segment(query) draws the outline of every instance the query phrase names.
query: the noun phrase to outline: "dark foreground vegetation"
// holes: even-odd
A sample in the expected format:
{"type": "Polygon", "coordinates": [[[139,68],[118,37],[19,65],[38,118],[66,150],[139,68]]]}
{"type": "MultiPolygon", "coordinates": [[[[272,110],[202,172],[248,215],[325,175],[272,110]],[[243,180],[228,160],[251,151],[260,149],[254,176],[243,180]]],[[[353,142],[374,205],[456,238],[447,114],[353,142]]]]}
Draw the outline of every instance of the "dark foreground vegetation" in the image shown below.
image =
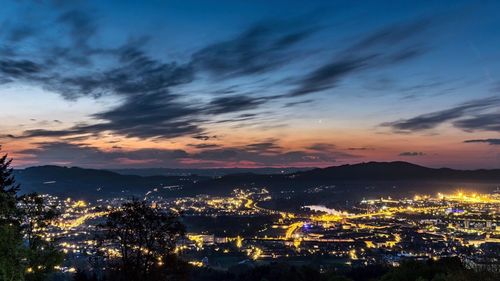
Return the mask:
{"type": "Polygon", "coordinates": [[[0,157],[0,281],[35,280],[33,281],[45,280],[59,263],[60,265],[64,257],[56,248],[54,243],[48,239],[44,239],[44,230],[51,220],[57,217],[57,213],[54,208],[45,204],[42,198],[36,194],[26,194],[22,196],[18,196],[19,186],[15,181],[10,166],[11,160],[7,158],[7,154],[0,157]]]}
{"type": "MultiPolygon", "coordinates": [[[[486,272],[476,272],[464,268],[459,259],[455,258],[447,258],[437,261],[430,260],[425,262],[407,262],[397,267],[390,267],[378,265],[341,270],[329,270],[322,272],[313,266],[298,267],[280,263],[274,263],[267,265],[253,267],[249,266],[240,266],[231,268],[227,271],[219,271],[203,268],[197,268],[188,266],[179,261],[173,261],[176,266],[171,265],[170,274],[164,279],[159,279],[153,276],[142,280],[181,280],[202,281],[372,281],[487,281],[493,281],[500,280],[498,275],[486,272]]],[[[87,272],[79,271],[74,277],[74,281],[99,281],[130,280],[126,276],[118,274],[109,274],[100,278],[87,272]]]]}
{"type": "Polygon", "coordinates": [[[47,280],[102,281],[146,281],[167,280],[216,281],[356,281],[372,280],[391,281],[437,281],[500,280],[498,275],[487,272],[476,272],[465,268],[458,258],[450,258],[433,261],[419,262],[411,261],[403,263],[398,267],[390,267],[383,265],[374,265],[356,268],[320,268],[314,264],[298,267],[280,263],[273,263],[265,265],[242,264],[223,271],[202,267],[195,267],[177,257],[175,249],[177,243],[185,234],[184,226],[179,222],[177,215],[157,209],[143,201],[133,200],[108,214],[107,220],[98,226],[95,237],[95,248],[87,266],[81,267],[73,274],[62,274],[55,272],[65,256],[56,249],[56,242],[46,236],[46,227],[58,216],[57,212],[36,194],[18,195],[19,185],[15,182],[10,165],[11,161],[5,155],[0,158],[0,281],[47,280]]]}

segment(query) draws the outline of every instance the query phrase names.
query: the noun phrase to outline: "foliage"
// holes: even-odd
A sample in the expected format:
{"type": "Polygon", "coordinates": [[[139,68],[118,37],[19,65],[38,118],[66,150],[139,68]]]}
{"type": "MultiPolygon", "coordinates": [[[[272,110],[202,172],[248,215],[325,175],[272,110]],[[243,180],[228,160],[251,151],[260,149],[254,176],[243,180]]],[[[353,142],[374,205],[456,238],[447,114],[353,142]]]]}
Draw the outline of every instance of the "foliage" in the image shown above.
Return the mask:
{"type": "Polygon", "coordinates": [[[425,262],[409,261],[402,264],[402,265],[391,270],[379,279],[382,281],[449,281],[447,280],[465,281],[484,280],[482,281],[497,280],[494,275],[486,272],[477,272],[465,269],[464,267],[458,258],[445,258],[437,261],[429,260],[425,262]]]}
{"type": "MultiPolygon", "coordinates": [[[[256,266],[250,266],[242,265],[231,268],[227,271],[219,271],[206,268],[191,268],[191,281],[255,281],[253,280],[262,281],[329,281],[329,279],[325,279],[317,269],[305,266],[296,267],[285,263],[272,263],[268,265],[256,266]]],[[[341,278],[339,281],[343,281],[341,278]]]]}
{"type": "Polygon", "coordinates": [[[42,197],[36,194],[30,194],[22,196],[18,196],[20,187],[15,181],[11,166],[12,159],[8,159],[7,155],[3,155],[0,159],[0,281],[7,280],[13,281],[22,280],[32,280],[36,281],[45,279],[47,275],[53,271],[54,267],[62,262],[62,254],[55,249],[54,245],[45,240],[42,235],[46,227],[51,220],[57,215],[51,208],[46,206],[42,197]]]}
{"type": "Polygon", "coordinates": [[[247,266],[243,269],[241,268],[237,271],[230,269],[226,272],[213,270],[206,268],[199,269],[195,268],[191,269],[191,280],[196,281],[246,281],[255,280],[262,281],[266,280],[303,281],[372,281],[405,281],[409,280],[414,281],[488,281],[499,280],[495,274],[486,272],[477,272],[464,268],[459,259],[451,258],[447,258],[437,261],[430,260],[425,262],[411,261],[405,262],[398,267],[375,266],[361,267],[356,267],[346,271],[339,271],[331,270],[321,273],[316,269],[304,266],[300,267],[277,263],[272,263],[268,265],[256,266],[247,266]]]}
{"type": "Polygon", "coordinates": [[[53,206],[48,206],[42,197],[35,193],[32,193],[21,196],[19,199],[18,207],[21,211],[22,227],[24,238],[27,243],[27,264],[29,271],[26,275],[26,279],[32,281],[40,281],[45,279],[47,275],[51,273],[54,267],[61,264],[63,260],[63,256],[61,252],[57,250],[52,240],[44,237],[47,232],[47,228],[54,219],[59,215],[53,206]]]}
{"type": "Polygon", "coordinates": [[[13,280],[11,281],[23,280],[24,276],[25,269],[25,265],[23,261],[23,247],[20,232],[18,227],[14,225],[10,225],[2,223],[0,226],[0,280],[13,280]]]}
{"type": "Polygon", "coordinates": [[[105,267],[119,280],[153,280],[164,279],[174,272],[179,264],[173,254],[177,242],[185,233],[184,227],[179,221],[177,216],[149,206],[146,202],[134,200],[131,202],[123,204],[120,209],[109,214],[106,223],[99,226],[103,233],[96,237],[99,253],[104,258],[100,261],[105,263],[105,267]]]}
{"type": "Polygon", "coordinates": [[[7,158],[7,155],[3,155],[0,159],[0,280],[23,280],[24,276],[24,271],[22,239],[19,215],[19,211],[16,206],[17,200],[16,194],[20,187],[16,183],[12,173],[12,168],[10,167],[12,160],[7,158]]]}

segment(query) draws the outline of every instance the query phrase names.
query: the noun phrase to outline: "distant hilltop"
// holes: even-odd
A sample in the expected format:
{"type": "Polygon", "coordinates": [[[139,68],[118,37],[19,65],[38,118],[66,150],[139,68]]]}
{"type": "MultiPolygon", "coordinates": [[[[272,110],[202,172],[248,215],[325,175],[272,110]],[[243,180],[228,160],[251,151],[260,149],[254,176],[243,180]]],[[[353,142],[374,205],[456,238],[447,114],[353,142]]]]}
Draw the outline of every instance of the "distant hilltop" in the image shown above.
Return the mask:
{"type": "Polygon", "coordinates": [[[217,169],[211,172],[207,169],[198,170],[150,169],[143,171],[139,169],[111,171],[107,170],[87,169],[75,167],[41,166],[15,170],[16,177],[24,192],[41,192],[59,195],[70,195],[76,197],[97,197],[142,195],[148,190],[155,187],[175,186],[179,188],[169,189],[168,196],[191,196],[197,194],[222,194],[227,193],[236,187],[250,188],[255,187],[265,187],[277,191],[293,188],[297,190],[301,190],[317,186],[332,185],[345,186],[349,188],[371,185],[375,183],[379,186],[399,186],[403,191],[422,186],[421,182],[446,183],[451,187],[462,183],[477,182],[486,183],[496,186],[500,185],[500,169],[460,170],[445,168],[430,168],[406,162],[368,162],[356,164],[336,166],[325,168],[316,168],[304,171],[297,168],[284,169],[268,168],[254,170],[250,169],[217,169]],[[167,175],[153,175],[153,171],[164,172],[168,171],[167,175]],[[142,175],[133,175],[134,171],[142,175]],[[181,172],[176,174],[172,171],[181,172]]]}
{"type": "Polygon", "coordinates": [[[302,173],[297,173],[297,177],[319,179],[317,178],[351,180],[360,178],[364,179],[379,180],[411,180],[418,179],[441,180],[451,180],[455,179],[466,180],[500,180],[500,169],[457,170],[448,168],[430,168],[402,161],[396,161],[394,162],[370,162],[348,165],[334,166],[322,169],[315,169],[302,173]]]}
{"type": "Polygon", "coordinates": [[[261,167],[257,168],[211,168],[201,169],[179,168],[139,168],[117,169],[109,169],[109,170],[120,174],[146,176],[179,176],[194,175],[216,177],[231,174],[251,173],[256,174],[287,174],[314,169],[316,167],[308,167],[304,168],[292,167],[279,168],[273,167],[261,167]]]}

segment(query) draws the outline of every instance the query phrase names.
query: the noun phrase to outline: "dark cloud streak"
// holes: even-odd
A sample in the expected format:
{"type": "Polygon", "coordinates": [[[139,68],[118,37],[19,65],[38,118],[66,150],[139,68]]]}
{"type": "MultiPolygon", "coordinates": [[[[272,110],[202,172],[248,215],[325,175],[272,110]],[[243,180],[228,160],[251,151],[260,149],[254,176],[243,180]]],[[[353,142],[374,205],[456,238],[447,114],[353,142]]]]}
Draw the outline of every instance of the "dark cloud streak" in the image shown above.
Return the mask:
{"type": "Polygon", "coordinates": [[[485,143],[491,145],[500,145],[500,139],[473,139],[471,140],[465,140],[464,143],[485,143]]]}
{"type": "Polygon", "coordinates": [[[292,58],[292,54],[289,49],[314,33],[318,29],[309,27],[299,27],[298,30],[289,30],[295,26],[291,23],[285,28],[282,23],[270,22],[262,22],[250,28],[235,38],[230,40],[215,43],[204,48],[193,54],[192,61],[194,65],[202,70],[210,73],[217,77],[229,77],[260,74],[273,70],[283,65],[292,58]]]}
{"type": "MultiPolygon", "coordinates": [[[[500,113],[492,113],[490,114],[479,114],[469,118],[455,121],[453,125],[466,131],[493,131],[500,132],[500,113]]],[[[500,103],[499,106],[500,108],[500,103]]]]}
{"type": "Polygon", "coordinates": [[[421,156],[427,155],[425,153],[421,152],[403,152],[398,155],[400,156],[408,156],[412,157],[421,156]]]}
{"type": "Polygon", "coordinates": [[[500,131],[499,122],[499,114],[477,114],[480,112],[496,107],[500,106],[500,98],[496,97],[490,97],[471,101],[470,101],[449,109],[443,110],[421,115],[408,119],[391,122],[383,123],[382,126],[390,127],[399,132],[415,132],[425,130],[432,129],[446,122],[458,119],[458,120],[453,123],[456,127],[466,130],[481,130],[500,131]],[[476,116],[466,119],[459,119],[466,117],[472,114],[476,114],[476,116]]]}
{"type": "Polygon", "coordinates": [[[221,148],[211,144],[192,146],[202,151],[189,153],[183,150],[153,149],[124,150],[118,147],[108,151],[87,145],[62,142],[47,142],[39,143],[37,148],[23,150],[19,152],[24,158],[38,163],[64,165],[76,165],[88,167],[103,167],[107,168],[114,167],[181,167],[185,166],[194,167],[223,167],[228,164],[259,166],[272,166],[309,165],[330,165],[340,158],[351,158],[357,156],[335,151],[319,151],[311,152],[298,150],[290,151],[285,151],[279,146],[275,144],[275,140],[271,139],[263,142],[240,147],[231,147],[221,148]]]}
{"type": "Polygon", "coordinates": [[[322,91],[337,87],[340,80],[349,75],[368,69],[378,68],[403,62],[423,54],[424,50],[415,41],[427,28],[432,20],[426,19],[407,23],[394,24],[383,29],[367,35],[342,51],[336,54],[326,63],[311,71],[297,82],[298,86],[287,95],[292,96],[300,96],[322,91]]]}

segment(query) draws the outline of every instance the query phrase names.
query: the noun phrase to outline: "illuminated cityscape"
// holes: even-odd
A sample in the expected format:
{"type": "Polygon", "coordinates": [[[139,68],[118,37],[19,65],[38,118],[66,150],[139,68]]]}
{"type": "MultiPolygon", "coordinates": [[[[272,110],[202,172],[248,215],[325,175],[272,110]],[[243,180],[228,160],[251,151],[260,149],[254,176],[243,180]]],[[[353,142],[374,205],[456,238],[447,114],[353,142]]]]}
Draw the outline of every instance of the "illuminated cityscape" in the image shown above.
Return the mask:
{"type": "MultiPolygon", "coordinates": [[[[460,191],[453,194],[417,195],[411,198],[381,198],[365,199],[348,206],[343,210],[329,209],[323,206],[304,206],[294,212],[268,209],[265,204],[272,200],[272,195],[266,188],[249,190],[234,189],[230,197],[221,197],[203,195],[173,199],[165,199],[154,195],[154,190],[147,192],[146,198],[153,208],[158,208],[181,214],[183,220],[188,226],[200,220],[210,220],[206,229],[201,226],[195,227],[176,247],[175,252],[195,266],[226,268],[239,263],[268,263],[274,261],[285,261],[295,263],[305,262],[313,257],[321,257],[321,262],[325,267],[331,264],[342,263],[349,266],[359,266],[382,263],[396,265],[407,259],[425,260],[459,256],[471,268],[487,268],[498,271],[497,248],[490,246],[500,244],[500,193],[482,194],[460,191]]],[[[66,255],[66,260],[58,269],[71,272],[95,252],[95,226],[112,210],[119,208],[124,199],[101,200],[91,203],[69,198],[63,199],[46,195],[47,200],[63,213],[45,232],[46,239],[56,242],[66,255]]],[[[111,246],[103,250],[115,256],[121,255],[118,250],[111,246]]]]}

